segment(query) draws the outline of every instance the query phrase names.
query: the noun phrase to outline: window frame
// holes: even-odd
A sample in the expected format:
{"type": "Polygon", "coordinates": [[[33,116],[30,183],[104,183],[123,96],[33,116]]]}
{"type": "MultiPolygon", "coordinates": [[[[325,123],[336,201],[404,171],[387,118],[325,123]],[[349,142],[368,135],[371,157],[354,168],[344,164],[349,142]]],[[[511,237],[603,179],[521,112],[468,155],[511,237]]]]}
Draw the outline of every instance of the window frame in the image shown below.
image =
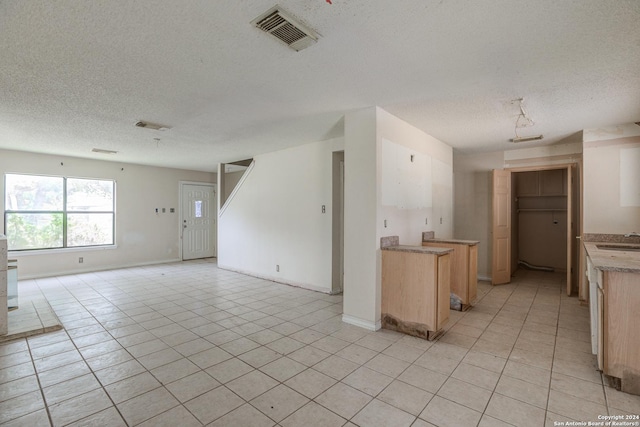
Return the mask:
{"type": "Polygon", "coordinates": [[[19,173],[10,173],[8,172],[4,174],[3,202],[4,207],[3,224],[5,236],[7,232],[7,224],[8,214],[47,214],[51,215],[62,214],[62,246],[31,248],[13,249],[9,247],[7,251],[24,253],[29,252],[83,250],[84,249],[116,247],[116,179],[92,178],[41,174],[19,173]],[[30,176],[56,178],[62,178],[62,210],[14,210],[8,209],[6,205],[7,195],[7,176],[11,175],[16,176],[30,176]],[[68,179],[99,181],[107,181],[112,183],[112,199],[111,203],[112,207],[112,211],[87,211],[67,210],[67,204],[68,200],[67,183],[68,179]],[[111,243],[73,246],[68,246],[68,214],[108,214],[112,215],[111,233],[111,243]]]}

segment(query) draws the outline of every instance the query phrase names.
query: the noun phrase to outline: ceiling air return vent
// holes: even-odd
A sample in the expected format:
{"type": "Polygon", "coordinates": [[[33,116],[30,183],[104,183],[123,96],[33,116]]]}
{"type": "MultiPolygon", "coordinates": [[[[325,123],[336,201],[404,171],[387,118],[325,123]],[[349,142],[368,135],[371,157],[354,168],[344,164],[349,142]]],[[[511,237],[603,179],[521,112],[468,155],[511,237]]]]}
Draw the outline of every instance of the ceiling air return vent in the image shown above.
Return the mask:
{"type": "Polygon", "coordinates": [[[279,6],[275,6],[257,18],[252,21],[252,24],[267,33],[273,36],[294,50],[299,51],[308,47],[316,43],[318,36],[314,31],[297,21],[290,15],[282,10],[279,6]]]}

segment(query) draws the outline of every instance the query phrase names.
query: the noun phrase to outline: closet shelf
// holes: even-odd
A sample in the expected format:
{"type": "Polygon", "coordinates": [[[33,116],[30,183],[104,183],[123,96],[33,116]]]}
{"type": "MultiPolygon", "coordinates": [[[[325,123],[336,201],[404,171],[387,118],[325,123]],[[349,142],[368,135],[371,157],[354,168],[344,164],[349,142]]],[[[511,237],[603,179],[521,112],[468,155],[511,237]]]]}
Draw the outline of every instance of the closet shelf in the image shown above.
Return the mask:
{"type": "Polygon", "coordinates": [[[518,212],[565,212],[568,210],[566,209],[528,209],[524,208],[526,209],[518,209],[518,212]]]}
{"type": "Polygon", "coordinates": [[[544,195],[516,195],[517,198],[537,198],[556,197],[565,197],[566,199],[567,195],[565,194],[556,194],[550,195],[552,194],[548,194],[544,195]]]}

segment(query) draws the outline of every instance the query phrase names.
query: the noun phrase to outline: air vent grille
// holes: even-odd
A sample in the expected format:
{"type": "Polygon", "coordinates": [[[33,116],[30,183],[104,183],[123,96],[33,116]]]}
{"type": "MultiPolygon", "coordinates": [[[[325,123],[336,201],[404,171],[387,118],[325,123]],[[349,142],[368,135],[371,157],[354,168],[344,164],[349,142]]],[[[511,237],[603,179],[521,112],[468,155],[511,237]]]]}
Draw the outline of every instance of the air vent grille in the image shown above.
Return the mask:
{"type": "Polygon", "coordinates": [[[310,46],[317,41],[317,35],[310,29],[295,20],[280,8],[274,7],[259,17],[252,21],[254,25],[263,31],[273,36],[293,49],[298,51],[310,46]]]}

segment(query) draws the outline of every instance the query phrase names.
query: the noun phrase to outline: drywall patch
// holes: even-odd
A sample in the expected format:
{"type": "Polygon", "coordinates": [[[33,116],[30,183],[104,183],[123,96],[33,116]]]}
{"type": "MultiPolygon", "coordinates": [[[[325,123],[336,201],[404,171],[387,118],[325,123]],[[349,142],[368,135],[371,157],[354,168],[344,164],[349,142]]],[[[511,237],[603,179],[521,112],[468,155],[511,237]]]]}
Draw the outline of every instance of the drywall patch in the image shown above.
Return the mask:
{"type": "Polygon", "coordinates": [[[624,148],[620,150],[620,206],[625,207],[640,207],[640,147],[636,148],[624,148]]]}

